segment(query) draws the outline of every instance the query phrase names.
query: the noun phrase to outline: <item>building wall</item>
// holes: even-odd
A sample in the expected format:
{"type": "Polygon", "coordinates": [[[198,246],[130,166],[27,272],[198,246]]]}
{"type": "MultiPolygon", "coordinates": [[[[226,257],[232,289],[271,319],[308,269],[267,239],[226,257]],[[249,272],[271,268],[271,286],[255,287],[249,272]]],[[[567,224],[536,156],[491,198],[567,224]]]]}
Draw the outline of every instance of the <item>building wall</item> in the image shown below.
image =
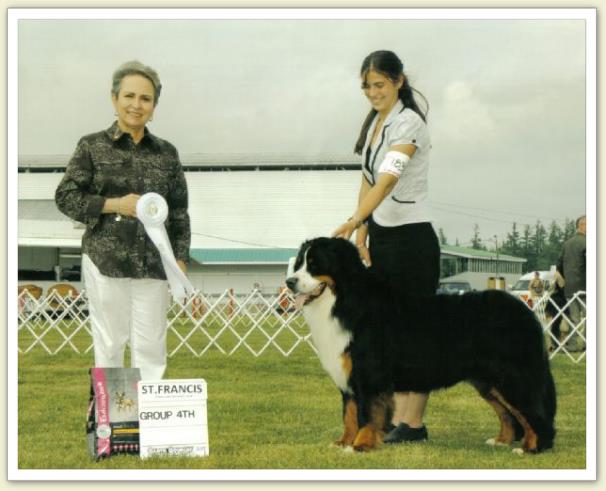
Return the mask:
{"type": "Polygon", "coordinates": [[[233,287],[234,293],[247,293],[256,288],[265,293],[277,293],[279,288],[283,287],[286,276],[287,264],[283,265],[260,265],[256,266],[244,265],[192,266],[188,272],[188,276],[195,288],[207,293],[219,293],[233,287]]]}
{"type": "MultiPolygon", "coordinates": [[[[189,277],[195,287],[205,293],[220,293],[231,287],[235,293],[248,293],[255,287],[264,293],[274,293],[284,286],[287,264],[267,265],[204,265],[192,264],[188,272],[189,277]]],[[[55,248],[33,247],[19,247],[19,270],[35,270],[52,271],[59,261],[59,249],[55,248]]],[[[488,288],[488,280],[495,275],[493,263],[491,271],[478,272],[468,271],[444,277],[441,279],[468,281],[475,290],[483,290],[488,288]]],[[[505,278],[506,285],[513,285],[521,275],[517,273],[504,273],[500,271],[499,276],[505,278]]],[[[29,280],[25,279],[19,280],[19,284],[34,283],[46,289],[54,281],[41,281],[29,280]]],[[[73,259],[74,255],[70,254],[60,262],[63,267],[79,264],[79,260],[73,259]]],[[[80,282],[70,281],[78,289],[83,288],[80,282]]],[[[71,248],[69,252],[75,251],[71,248]]]]}
{"type": "MultiPolygon", "coordinates": [[[[256,288],[265,293],[276,293],[284,284],[286,276],[287,264],[267,265],[216,265],[212,266],[193,264],[189,267],[188,276],[195,288],[207,293],[221,293],[230,288],[236,293],[247,293],[256,288]]],[[[59,262],[59,248],[31,247],[19,247],[19,271],[53,271],[59,262]]],[[[33,283],[43,288],[45,291],[58,281],[50,280],[38,280],[25,278],[18,281],[19,285],[33,283]]],[[[79,260],[70,259],[62,261],[63,267],[81,264],[79,260]]],[[[80,291],[83,286],[81,281],[60,281],[72,284],[80,291]]]]}
{"type": "Polygon", "coordinates": [[[59,261],[58,248],[32,247],[18,247],[18,269],[21,270],[44,271],[52,271],[55,265],[57,265],[59,261]]]}
{"type": "MultiPolygon", "coordinates": [[[[191,220],[192,248],[226,248],[254,246],[280,248],[298,248],[304,240],[319,236],[327,236],[355,210],[360,183],[360,171],[316,171],[282,171],[185,172],[189,193],[189,211],[191,220]]],[[[53,207],[51,217],[19,217],[19,239],[33,241],[37,239],[43,240],[60,239],[63,246],[79,243],[83,230],[65,218],[53,207]]],[[[55,190],[64,173],[19,173],[18,197],[20,201],[53,201],[55,190]]]]}

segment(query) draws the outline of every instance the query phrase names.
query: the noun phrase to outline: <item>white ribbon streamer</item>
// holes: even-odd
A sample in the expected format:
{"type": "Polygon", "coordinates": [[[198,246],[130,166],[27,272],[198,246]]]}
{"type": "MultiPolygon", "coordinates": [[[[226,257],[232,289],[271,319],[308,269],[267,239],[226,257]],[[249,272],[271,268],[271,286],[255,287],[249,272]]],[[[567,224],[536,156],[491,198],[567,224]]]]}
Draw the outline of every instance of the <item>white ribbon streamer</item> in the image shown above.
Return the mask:
{"type": "Polygon", "coordinates": [[[144,226],[147,234],[158,249],[167,278],[173,298],[178,301],[180,301],[194,294],[194,288],[190,281],[177,264],[164,224],[168,214],[168,206],[164,198],[160,195],[156,193],[146,193],[139,198],[136,208],[137,216],[144,226]]]}

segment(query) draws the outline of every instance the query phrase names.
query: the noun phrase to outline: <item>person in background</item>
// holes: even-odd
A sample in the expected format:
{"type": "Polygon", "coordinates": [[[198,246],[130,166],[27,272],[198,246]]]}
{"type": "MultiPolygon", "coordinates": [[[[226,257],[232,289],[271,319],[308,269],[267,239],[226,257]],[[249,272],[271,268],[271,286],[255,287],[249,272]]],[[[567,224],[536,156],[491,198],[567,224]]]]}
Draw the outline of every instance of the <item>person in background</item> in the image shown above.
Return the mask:
{"type": "MultiPolygon", "coordinates": [[[[353,215],[333,232],[333,236],[349,239],[356,232],[355,241],[363,261],[387,279],[399,298],[434,295],[438,286],[440,266],[440,248],[427,205],[430,138],[426,123],[426,115],[419,106],[401,61],[392,51],[375,51],[364,59],[361,69],[362,89],[371,106],[370,111],[363,124],[354,151],[362,156],[362,175],[357,208],[353,215]]],[[[390,430],[384,439],[385,443],[411,442],[427,440],[428,434],[423,417],[429,394],[409,393],[394,394],[394,413],[390,430]]]]}
{"type": "Polygon", "coordinates": [[[545,289],[545,285],[544,281],[540,277],[540,273],[537,271],[535,271],[533,279],[529,283],[529,289],[530,295],[533,301],[534,306],[538,300],[543,296],[545,289]]]}
{"type": "Polygon", "coordinates": [[[558,262],[557,269],[563,277],[565,282],[564,287],[564,292],[568,302],[576,296],[575,300],[569,305],[570,315],[570,319],[572,322],[571,330],[578,326],[577,333],[573,334],[565,346],[568,351],[583,351],[585,348],[585,343],[581,335],[584,335],[585,329],[585,324],[584,319],[586,314],[586,310],[584,304],[585,300],[586,280],[586,216],[584,215],[577,219],[576,224],[576,234],[565,242],[558,262]]]}
{"type": "Polygon", "coordinates": [[[560,345],[563,338],[563,331],[562,327],[566,325],[564,321],[564,316],[569,317],[569,310],[566,306],[567,302],[564,291],[564,286],[565,282],[560,272],[556,270],[554,280],[549,288],[549,298],[545,305],[545,310],[546,322],[550,324],[551,335],[548,335],[548,346],[550,351],[554,350],[560,345]]]}
{"type": "Polygon", "coordinates": [[[111,98],[117,119],[108,129],[82,137],[56,190],[55,201],[60,211],[69,217],[86,225],[82,241],[82,273],[88,299],[96,367],[123,367],[126,344],[130,345],[131,366],[140,368],[141,379],[162,379],[166,368],[166,313],[168,306],[168,289],[165,274],[159,253],[136,216],[136,206],[140,195],[150,192],[160,193],[166,200],[170,210],[165,225],[178,265],[185,272],[189,258],[190,228],[187,185],[177,151],[173,145],[151,134],[146,125],[151,121],[160,96],[162,86],[155,70],[137,61],[130,61],[120,66],[113,74],[111,98]]]}

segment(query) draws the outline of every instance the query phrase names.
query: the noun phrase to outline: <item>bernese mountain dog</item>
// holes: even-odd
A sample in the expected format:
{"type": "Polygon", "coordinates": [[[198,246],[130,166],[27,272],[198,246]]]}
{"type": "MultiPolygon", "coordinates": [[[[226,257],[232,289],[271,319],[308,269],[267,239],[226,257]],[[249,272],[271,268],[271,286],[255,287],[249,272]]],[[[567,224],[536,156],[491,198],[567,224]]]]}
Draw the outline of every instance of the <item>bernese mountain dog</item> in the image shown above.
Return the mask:
{"type": "Polygon", "coordinates": [[[552,448],[555,434],[556,393],[540,323],[524,303],[503,291],[490,290],[459,295],[436,295],[425,298],[397,298],[384,279],[363,264],[354,245],[344,239],[332,238],[316,238],[302,244],[286,282],[302,311],[309,328],[322,365],[342,393],[344,432],[336,444],[359,451],[366,451],[379,447],[391,418],[393,393],[410,391],[423,393],[452,386],[463,381],[470,382],[495,411],[500,421],[500,432],[485,443],[493,445],[509,445],[520,439],[522,445],[512,451],[519,453],[536,453],[552,448]]]}

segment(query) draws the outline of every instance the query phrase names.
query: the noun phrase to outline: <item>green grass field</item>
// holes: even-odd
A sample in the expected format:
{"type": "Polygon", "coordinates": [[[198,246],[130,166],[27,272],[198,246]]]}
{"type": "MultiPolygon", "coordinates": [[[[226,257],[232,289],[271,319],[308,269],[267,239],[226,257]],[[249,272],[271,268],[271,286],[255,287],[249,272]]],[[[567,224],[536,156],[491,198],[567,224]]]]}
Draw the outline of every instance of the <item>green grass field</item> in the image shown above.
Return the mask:
{"type": "MultiPolygon", "coordinates": [[[[498,433],[498,422],[493,410],[466,384],[432,394],[425,419],[430,434],[427,443],[385,446],[370,454],[351,454],[330,445],[341,433],[340,395],[324,372],[311,348],[303,343],[287,358],[272,347],[257,358],[241,347],[233,356],[226,356],[213,347],[199,358],[182,349],[170,359],[166,378],[204,378],[208,385],[208,413],[210,456],[205,458],[167,457],[142,460],[134,456],[115,456],[97,463],[90,459],[86,444],[85,427],[89,390],[88,368],[92,365],[92,354],[77,354],[65,348],[52,357],[39,346],[19,356],[19,429],[18,461],[20,469],[386,469],[582,469],[586,468],[585,417],[585,363],[574,364],[566,356],[557,356],[552,365],[558,393],[557,434],[554,449],[539,455],[514,455],[509,449],[488,447],[484,442],[498,433]]],[[[22,349],[29,345],[28,333],[23,330],[18,341],[22,349]]],[[[250,343],[263,343],[264,336],[257,333],[250,336],[250,343]]],[[[81,335],[80,348],[87,346],[91,339],[81,335]]],[[[173,348],[178,341],[173,334],[168,340],[173,348]]]]}

